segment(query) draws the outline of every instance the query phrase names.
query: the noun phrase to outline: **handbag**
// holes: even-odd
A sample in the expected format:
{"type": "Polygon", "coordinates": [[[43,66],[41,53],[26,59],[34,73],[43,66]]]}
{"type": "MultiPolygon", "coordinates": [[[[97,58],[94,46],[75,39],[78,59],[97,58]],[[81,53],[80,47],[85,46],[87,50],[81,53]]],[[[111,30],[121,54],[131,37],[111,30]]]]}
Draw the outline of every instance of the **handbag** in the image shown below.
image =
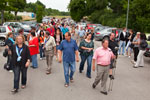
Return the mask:
{"type": "Polygon", "coordinates": [[[129,47],[132,48],[134,48],[134,44],[131,43],[129,47]]]}
{"type": "Polygon", "coordinates": [[[8,56],[8,49],[5,49],[3,52],[3,56],[6,57],[8,56]]]}
{"type": "Polygon", "coordinates": [[[5,63],[4,65],[4,69],[9,70],[10,68],[10,64],[9,63],[5,63]]]}

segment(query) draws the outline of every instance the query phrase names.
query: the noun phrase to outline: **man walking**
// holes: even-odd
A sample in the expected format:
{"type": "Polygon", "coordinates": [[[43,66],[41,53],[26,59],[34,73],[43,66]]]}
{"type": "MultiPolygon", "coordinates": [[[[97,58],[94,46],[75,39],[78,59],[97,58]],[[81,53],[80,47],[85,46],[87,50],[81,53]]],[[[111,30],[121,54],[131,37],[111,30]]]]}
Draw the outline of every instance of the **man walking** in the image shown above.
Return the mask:
{"type": "Polygon", "coordinates": [[[102,43],[102,47],[96,49],[96,50],[93,57],[93,65],[92,63],[93,67],[92,66],[94,72],[95,70],[95,62],[97,62],[97,75],[93,84],[92,87],[95,88],[101,80],[101,93],[107,95],[106,84],[108,78],[110,65],[111,61],[111,59],[114,59],[115,57],[112,51],[110,51],[112,50],[108,48],[108,44],[109,44],[108,40],[103,40],[102,43]]]}
{"type": "MultiPolygon", "coordinates": [[[[119,45],[118,47],[118,43],[119,42],[115,41],[115,35],[116,34],[112,33],[111,32],[109,42],[109,46],[108,46],[112,51],[113,53],[116,57],[117,59],[118,52],[117,54],[118,49],[119,45]]],[[[114,79],[113,72],[114,65],[113,67],[113,65],[115,61],[115,59],[112,59],[111,61],[109,75],[110,79],[114,79]]]]}
{"type": "Polygon", "coordinates": [[[85,37],[86,34],[84,30],[83,31],[83,27],[82,26],[78,33],[79,37],[79,42],[83,41],[85,37]]]}
{"type": "Polygon", "coordinates": [[[75,59],[75,57],[77,62],[79,61],[78,48],[78,47],[75,40],[71,39],[71,35],[68,31],[65,35],[65,40],[62,41],[59,47],[59,51],[58,49],[59,55],[59,61],[61,64],[62,60],[62,51],[63,53],[63,65],[64,69],[65,83],[65,87],[68,87],[69,85],[69,79],[70,77],[70,82],[73,82],[73,76],[76,68],[75,59]],[[69,67],[71,71],[69,76],[69,73],[69,67]]]}
{"type": "Polygon", "coordinates": [[[120,33],[120,38],[119,51],[119,55],[121,55],[121,48],[122,50],[122,55],[125,55],[125,49],[127,37],[126,28],[125,29],[124,27],[123,32],[120,33]]]}

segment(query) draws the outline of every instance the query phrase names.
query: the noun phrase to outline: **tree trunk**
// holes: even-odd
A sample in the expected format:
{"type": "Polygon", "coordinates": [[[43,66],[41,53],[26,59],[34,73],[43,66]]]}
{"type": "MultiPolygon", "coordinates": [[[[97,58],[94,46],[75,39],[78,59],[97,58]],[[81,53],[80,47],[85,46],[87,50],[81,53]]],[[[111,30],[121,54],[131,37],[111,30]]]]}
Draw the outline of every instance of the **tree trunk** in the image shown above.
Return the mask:
{"type": "Polygon", "coordinates": [[[15,20],[17,20],[17,12],[19,11],[15,11],[15,20]]]}
{"type": "Polygon", "coordinates": [[[4,10],[1,10],[1,23],[3,26],[4,20],[4,10]]]}

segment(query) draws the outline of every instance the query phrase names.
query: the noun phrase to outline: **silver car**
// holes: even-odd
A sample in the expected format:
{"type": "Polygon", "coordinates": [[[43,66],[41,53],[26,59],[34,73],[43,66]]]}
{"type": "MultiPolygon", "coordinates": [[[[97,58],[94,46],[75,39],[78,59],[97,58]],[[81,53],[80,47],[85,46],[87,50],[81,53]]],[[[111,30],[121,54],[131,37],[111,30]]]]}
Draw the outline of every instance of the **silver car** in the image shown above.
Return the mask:
{"type": "Polygon", "coordinates": [[[5,44],[5,40],[8,33],[9,32],[14,32],[14,29],[10,26],[6,26],[8,25],[4,26],[0,26],[0,46],[4,46],[5,44]]]}
{"type": "Polygon", "coordinates": [[[114,30],[115,32],[116,28],[105,28],[101,30],[96,32],[95,35],[95,40],[96,40],[99,41],[97,40],[109,39],[110,34],[113,32],[115,33],[114,30]]]}

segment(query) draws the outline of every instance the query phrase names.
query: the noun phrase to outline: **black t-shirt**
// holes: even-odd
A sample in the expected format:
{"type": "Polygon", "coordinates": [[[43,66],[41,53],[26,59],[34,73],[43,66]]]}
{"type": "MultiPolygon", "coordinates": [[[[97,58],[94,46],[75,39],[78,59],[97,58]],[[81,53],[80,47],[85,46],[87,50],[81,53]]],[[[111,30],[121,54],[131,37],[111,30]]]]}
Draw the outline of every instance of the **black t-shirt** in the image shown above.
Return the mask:
{"type": "Polygon", "coordinates": [[[117,42],[114,40],[115,41],[109,40],[109,47],[112,51],[114,55],[117,55],[117,50],[115,50],[115,47],[119,47],[118,44],[118,42],[117,42]]]}

